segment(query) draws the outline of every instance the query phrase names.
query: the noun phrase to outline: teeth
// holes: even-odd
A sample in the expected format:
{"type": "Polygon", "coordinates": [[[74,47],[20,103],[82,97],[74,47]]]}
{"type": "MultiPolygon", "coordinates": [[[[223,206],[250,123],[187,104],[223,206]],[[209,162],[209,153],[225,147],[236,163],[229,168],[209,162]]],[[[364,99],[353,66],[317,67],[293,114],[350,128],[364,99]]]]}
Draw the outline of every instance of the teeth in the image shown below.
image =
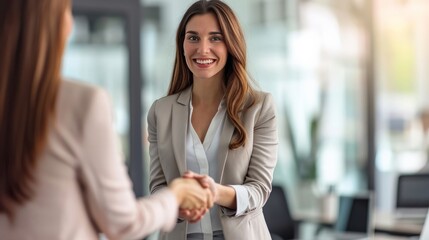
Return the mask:
{"type": "Polygon", "coordinates": [[[214,60],[210,59],[203,60],[199,59],[198,59],[195,61],[199,64],[210,64],[214,62],[214,60]]]}

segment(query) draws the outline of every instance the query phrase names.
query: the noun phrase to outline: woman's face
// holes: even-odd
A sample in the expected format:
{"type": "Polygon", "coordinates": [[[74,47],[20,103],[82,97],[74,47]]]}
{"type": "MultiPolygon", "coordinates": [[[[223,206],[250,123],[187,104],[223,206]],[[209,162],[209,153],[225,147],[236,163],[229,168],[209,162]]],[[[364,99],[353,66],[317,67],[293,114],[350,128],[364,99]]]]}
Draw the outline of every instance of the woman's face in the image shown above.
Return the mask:
{"type": "Polygon", "coordinates": [[[216,78],[222,79],[223,75],[223,70],[226,63],[228,54],[226,45],[216,17],[213,13],[208,13],[194,16],[187,23],[185,31],[185,39],[183,45],[185,57],[187,65],[194,76],[194,80],[216,78]]]}

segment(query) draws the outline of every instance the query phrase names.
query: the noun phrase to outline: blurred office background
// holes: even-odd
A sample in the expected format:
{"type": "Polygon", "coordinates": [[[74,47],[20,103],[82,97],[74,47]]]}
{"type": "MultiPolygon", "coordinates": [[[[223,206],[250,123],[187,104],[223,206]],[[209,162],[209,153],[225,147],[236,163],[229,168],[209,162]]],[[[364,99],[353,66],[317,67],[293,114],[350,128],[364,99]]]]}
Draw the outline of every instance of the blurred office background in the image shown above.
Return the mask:
{"type": "MultiPolygon", "coordinates": [[[[280,143],[277,167],[275,171],[274,184],[282,186],[287,192],[292,211],[308,214],[320,211],[333,211],[324,200],[328,194],[350,194],[374,191],[376,208],[388,212],[394,210],[397,176],[404,173],[428,172],[429,86],[429,27],[429,0],[225,0],[238,15],[246,37],[248,54],[248,71],[262,90],[272,93],[276,102],[280,143]]],[[[100,85],[109,91],[115,110],[116,127],[122,141],[124,152],[137,195],[147,195],[149,157],[146,127],[146,113],[154,100],[166,94],[171,75],[175,51],[175,31],[184,12],[194,0],[74,0],[74,30],[67,49],[63,69],[64,75],[74,79],[100,85]]]]}

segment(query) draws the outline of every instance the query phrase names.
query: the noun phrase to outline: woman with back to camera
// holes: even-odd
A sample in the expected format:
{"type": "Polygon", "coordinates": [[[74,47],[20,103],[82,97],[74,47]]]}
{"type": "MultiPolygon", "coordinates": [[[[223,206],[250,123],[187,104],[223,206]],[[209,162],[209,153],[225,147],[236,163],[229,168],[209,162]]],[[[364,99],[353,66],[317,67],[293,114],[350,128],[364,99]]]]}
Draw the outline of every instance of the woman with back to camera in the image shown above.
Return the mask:
{"type": "Polygon", "coordinates": [[[262,208],[270,195],[273,172],[277,159],[277,129],[274,105],[270,94],[254,90],[251,86],[246,71],[246,48],[243,34],[236,17],[230,7],[218,0],[196,2],[187,9],[179,25],[176,37],[176,54],[174,68],[168,95],[154,102],[148,114],[148,125],[151,163],[150,188],[153,193],[160,191],[173,180],[182,176],[198,179],[202,185],[210,187],[214,193],[214,207],[206,214],[196,211],[180,210],[178,223],[172,232],[160,234],[160,239],[247,239],[263,240],[271,238],[262,213],[262,208]],[[202,216],[201,221],[196,221],[202,216]]]}
{"type": "Polygon", "coordinates": [[[69,0],[0,0],[0,43],[2,47],[0,58],[0,238],[10,240],[43,239],[54,239],[81,240],[98,239],[98,233],[102,231],[108,239],[140,239],[150,233],[160,229],[167,231],[173,228],[177,220],[179,206],[188,209],[197,209],[202,213],[212,205],[212,195],[209,189],[205,189],[194,179],[178,179],[170,183],[168,188],[153,196],[136,200],[131,189],[131,184],[125,169],[111,119],[111,113],[107,95],[101,89],[85,85],[61,80],[60,69],[63,50],[72,25],[72,19],[69,0]]]}

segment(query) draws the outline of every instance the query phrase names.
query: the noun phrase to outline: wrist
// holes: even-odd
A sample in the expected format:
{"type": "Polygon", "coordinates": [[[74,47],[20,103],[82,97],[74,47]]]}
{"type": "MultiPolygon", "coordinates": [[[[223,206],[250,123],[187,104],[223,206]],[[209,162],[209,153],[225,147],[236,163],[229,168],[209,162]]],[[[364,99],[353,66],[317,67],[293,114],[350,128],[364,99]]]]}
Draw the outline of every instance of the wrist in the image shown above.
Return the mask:
{"type": "Polygon", "coordinates": [[[232,209],[235,209],[236,207],[236,194],[235,189],[231,186],[227,185],[227,186],[219,184],[216,184],[217,193],[215,198],[216,198],[215,204],[232,209]]]}
{"type": "Polygon", "coordinates": [[[180,185],[177,180],[174,180],[168,187],[173,193],[174,194],[179,205],[181,205],[184,199],[183,192],[180,185]]]}

